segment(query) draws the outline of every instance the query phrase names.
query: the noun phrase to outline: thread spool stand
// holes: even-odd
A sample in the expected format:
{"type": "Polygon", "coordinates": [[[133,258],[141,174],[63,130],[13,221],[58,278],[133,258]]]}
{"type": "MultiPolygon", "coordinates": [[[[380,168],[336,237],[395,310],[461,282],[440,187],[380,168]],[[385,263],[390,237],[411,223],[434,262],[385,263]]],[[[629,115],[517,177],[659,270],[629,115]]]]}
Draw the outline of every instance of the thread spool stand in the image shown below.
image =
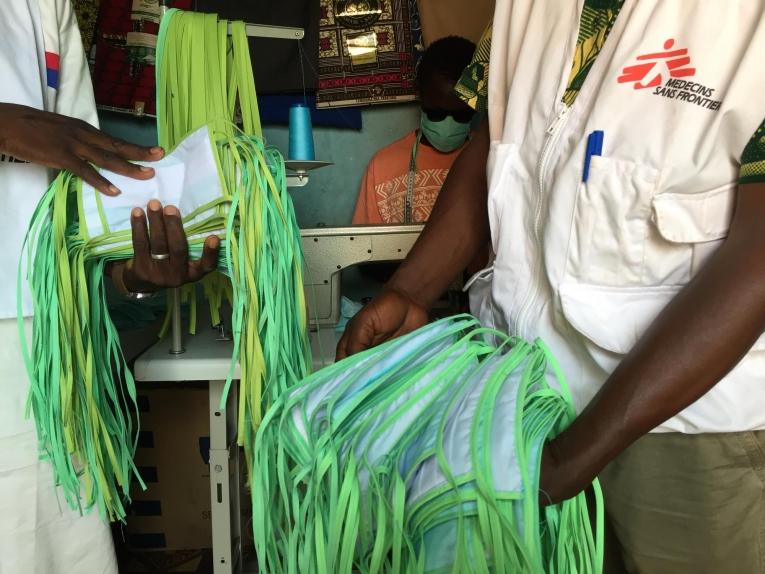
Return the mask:
{"type": "Polygon", "coordinates": [[[287,187],[303,187],[307,185],[309,180],[308,172],[325,166],[333,165],[333,162],[313,160],[314,161],[300,160],[285,160],[285,167],[292,172],[286,175],[286,183],[287,187]]]}

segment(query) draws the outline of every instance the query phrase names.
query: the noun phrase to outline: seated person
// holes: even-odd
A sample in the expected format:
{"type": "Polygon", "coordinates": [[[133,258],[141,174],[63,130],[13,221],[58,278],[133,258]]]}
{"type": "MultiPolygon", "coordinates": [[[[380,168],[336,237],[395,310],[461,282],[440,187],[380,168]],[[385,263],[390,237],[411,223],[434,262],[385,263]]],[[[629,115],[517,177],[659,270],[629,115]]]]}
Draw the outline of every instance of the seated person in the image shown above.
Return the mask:
{"type": "Polygon", "coordinates": [[[417,84],[421,105],[421,128],[378,151],[371,160],[362,181],[353,217],[352,224],[390,224],[423,223],[427,220],[451,166],[466,143],[470,132],[470,125],[475,111],[455,94],[455,86],[473,57],[475,46],[471,41],[460,37],[450,36],[435,41],[424,52],[417,70],[417,84]]]}

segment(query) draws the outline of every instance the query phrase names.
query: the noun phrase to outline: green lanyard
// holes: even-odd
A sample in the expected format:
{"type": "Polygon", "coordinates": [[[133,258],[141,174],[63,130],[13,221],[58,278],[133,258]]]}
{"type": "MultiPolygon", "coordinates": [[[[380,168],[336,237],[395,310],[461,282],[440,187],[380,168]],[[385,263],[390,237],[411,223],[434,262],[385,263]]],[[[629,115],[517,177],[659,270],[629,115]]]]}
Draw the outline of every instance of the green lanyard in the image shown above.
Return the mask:
{"type": "Polygon", "coordinates": [[[418,130],[412,149],[409,162],[407,181],[407,190],[405,202],[405,209],[404,224],[411,224],[413,215],[414,187],[416,179],[416,161],[418,150],[422,135],[420,131],[418,130]]]}

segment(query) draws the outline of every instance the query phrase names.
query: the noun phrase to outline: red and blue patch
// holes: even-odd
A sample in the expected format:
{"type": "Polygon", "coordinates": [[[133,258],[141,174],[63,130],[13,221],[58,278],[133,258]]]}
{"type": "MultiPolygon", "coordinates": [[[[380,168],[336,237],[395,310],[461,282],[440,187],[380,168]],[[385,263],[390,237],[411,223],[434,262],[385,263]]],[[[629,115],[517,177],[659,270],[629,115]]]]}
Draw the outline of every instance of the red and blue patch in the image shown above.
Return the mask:
{"type": "Polygon", "coordinates": [[[59,82],[60,56],[57,54],[45,51],[47,82],[48,87],[58,90],[59,82]]]}

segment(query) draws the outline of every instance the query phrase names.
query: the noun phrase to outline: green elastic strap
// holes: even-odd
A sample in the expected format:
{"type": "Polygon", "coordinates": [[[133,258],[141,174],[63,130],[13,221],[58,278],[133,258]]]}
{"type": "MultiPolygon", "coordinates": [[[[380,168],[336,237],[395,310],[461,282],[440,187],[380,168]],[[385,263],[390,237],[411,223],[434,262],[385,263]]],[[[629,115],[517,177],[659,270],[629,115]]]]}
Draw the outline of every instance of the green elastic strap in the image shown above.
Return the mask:
{"type": "MultiPolygon", "coordinates": [[[[214,322],[219,322],[222,302],[231,302],[235,349],[231,371],[238,360],[241,370],[238,440],[251,460],[256,429],[267,406],[276,401],[281,393],[308,374],[311,362],[302,285],[302,251],[293,206],[287,191],[283,157],[261,139],[256,98],[244,26],[233,24],[233,37],[228,36],[228,23],[211,15],[170,10],[161,23],[157,56],[158,133],[161,144],[170,152],[188,133],[207,126],[223,193],[184,218],[191,258],[201,257],[203,238],[214,232],[222,239],[217,273],[203,279],[202,290],[209,301],[214,322]],[[245,122],[243,132],[234,123],[237,108],[245,122]]],[[[129,230],[113,232],[106,227],[103,202],[98,204],[103,233],[91,237],[84,217],[82,181],[64,172],[53,182],[34,214],[25,242],[26,277],[33,295],[35,315],[31,345],[21,340],[31,384],[28,409],[34,414],[42,454],[52,462],[55,478],[71,507],[85,511],[95,505],[109,519],[123,519],[133,476],[142,488],[133,460],[138,434],[135,384],[119,347],[119,337],[109,315],[103,282],[107,264],[133,257],[129,230]]],[[[184,287],[180,296],[192,306],[192,331],[197,287],[184,287]]],[[[24,276],[19,268],[19,294],[24,276]]]]}

